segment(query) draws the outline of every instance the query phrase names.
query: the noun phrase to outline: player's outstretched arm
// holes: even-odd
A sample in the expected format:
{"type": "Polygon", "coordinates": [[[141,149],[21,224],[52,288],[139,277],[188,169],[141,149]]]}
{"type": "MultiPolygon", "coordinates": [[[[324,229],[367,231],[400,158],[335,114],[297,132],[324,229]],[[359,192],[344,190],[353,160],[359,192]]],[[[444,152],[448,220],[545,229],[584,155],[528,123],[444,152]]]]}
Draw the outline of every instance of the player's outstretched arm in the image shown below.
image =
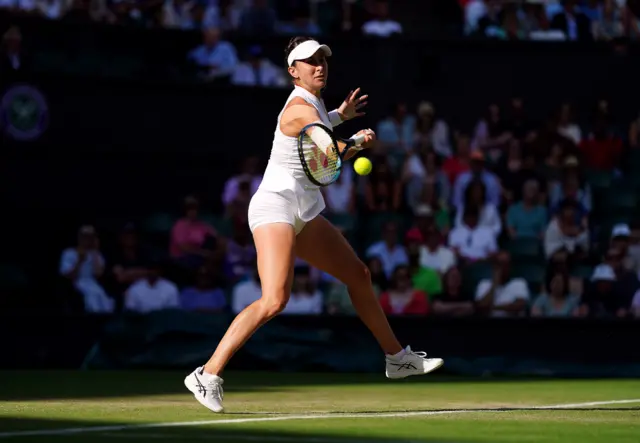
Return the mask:
{"type": "Polygon", "coordinates": [[[333,111],[329,112],[329,117],[331,122],[334,127],[348,120],[365,115],[365,113],[361,111],[367,104],[368,95],[360,96],[361,89],[357,88],[356,90],[348,92],[349,93],[339,108],[333,111]]]}

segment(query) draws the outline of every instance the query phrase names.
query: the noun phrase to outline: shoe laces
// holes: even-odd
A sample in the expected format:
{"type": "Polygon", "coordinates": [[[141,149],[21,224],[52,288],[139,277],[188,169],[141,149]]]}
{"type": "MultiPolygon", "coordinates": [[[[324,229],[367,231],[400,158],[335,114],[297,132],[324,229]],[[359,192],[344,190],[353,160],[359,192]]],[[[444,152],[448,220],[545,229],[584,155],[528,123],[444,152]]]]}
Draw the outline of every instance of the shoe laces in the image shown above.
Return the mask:
{"type": "Polygon", "coordinates": [[[415,356],[420,357],[418,358],[423,358],[423,359],[427,357],[427,353],[422,351],[409,351],[409,354],[415,356]]]}
{"type": "Polygon", "coordinates": [[[222,400],[224,394],[223,390],[222,385],[221,383],[215,380],[210,380],[208,383],[208,387],[212,397],[216,399],[222,400]]]}

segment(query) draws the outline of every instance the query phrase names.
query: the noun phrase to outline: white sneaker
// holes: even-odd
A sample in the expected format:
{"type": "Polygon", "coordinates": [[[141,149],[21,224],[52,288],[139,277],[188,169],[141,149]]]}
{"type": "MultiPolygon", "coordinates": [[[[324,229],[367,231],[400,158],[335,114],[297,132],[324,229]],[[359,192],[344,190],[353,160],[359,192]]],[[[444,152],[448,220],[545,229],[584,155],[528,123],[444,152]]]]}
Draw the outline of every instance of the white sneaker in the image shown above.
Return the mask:
{"type": "Polygon", "coordinates": [[[222,404],[223,396],[223,379],[215,375],[209,374],[204,371],[203,367],[199,367],[184,379],[185,386],[194,394],[196,399],[204,406],[217,413],[225,411],[222,404]]]}
{"type": "Polygon", "coordinates": [[[390,356],[386,356],[386,376],[390,379],[399,379],[414,375],[421,375],[429,373],[437,369],[443,365],[444,361],[439,358],[426,358],[426,352],[413,352],[408,345],[402,358],[394,358],[390,356]]]}

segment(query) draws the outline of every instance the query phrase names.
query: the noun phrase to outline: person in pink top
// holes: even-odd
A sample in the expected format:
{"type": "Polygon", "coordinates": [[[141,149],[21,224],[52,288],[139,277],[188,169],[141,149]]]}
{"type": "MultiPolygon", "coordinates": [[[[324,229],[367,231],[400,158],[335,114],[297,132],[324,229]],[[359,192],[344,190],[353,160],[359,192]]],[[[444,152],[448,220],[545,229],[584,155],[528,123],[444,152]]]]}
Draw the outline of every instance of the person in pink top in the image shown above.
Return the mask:
{"type": "Polygon", "coordinates": [[[178,220],[174,225],[171,232],[170,245],[170,256],[188,265],[200,266],[206,258],[210,256],[215,248],[217,233],[212,226],[198,218],[199,210],[199,202],[195,197],[189,196],[185,199],[185,216],[178,220]]]}

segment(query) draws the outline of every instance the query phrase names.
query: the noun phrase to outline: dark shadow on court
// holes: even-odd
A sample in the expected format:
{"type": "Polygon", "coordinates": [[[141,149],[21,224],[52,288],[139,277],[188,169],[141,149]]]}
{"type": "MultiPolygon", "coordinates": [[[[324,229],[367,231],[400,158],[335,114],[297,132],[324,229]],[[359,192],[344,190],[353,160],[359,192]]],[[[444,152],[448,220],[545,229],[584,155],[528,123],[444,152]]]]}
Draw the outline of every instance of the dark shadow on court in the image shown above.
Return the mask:
{"type": "Polygon", "coordinates": [[[0,442],[5,443],[79,443],[83,442],[98,443],[171,443],[198,442],[233,443],[413,443],[492,443],[490,436],[482,436],[469,440],[461,440],[433,439],[417,436],[410,439],[381,437],[367,430],[353,431],[348,435],[339,433],[315,432],[311,430],[301,433],[264,430],[254,430],[240,429],[236,426],[219,425],[215,427],[200,426],[135,429],[107,429],[110,427],[127,426],[127,424],[76,420],[50,420],[14,418],[0,418],[0,442]],[[84,428],[101,427],[100,431],[66,433],[55,435],[50,434],[7,436],[2,434],[10,432],[37,432],[84,428]]]}
{"type": "MultiPolygon", "coordinates": [[[[187,397],[191,395],[183,386],[183,379],[189,371],[140,371],[0,371],[0,401],[14,401],[130,397],[134,396],[183,394],[187,397]]],[[[378,374],[341,374],[254,372],[234,371],[227,373],[225,390],[228,394],[245,392],[272,393],[297,387],[322,386],[378,384],[393,386],[390,384],[443,384],[468,383],[481,385],[491,382],[508,383],[512,382],[527,383],[554,381],[550,378],[474,378],[445,376],[434,374],[422,377],[414,377],[397,381],[388,381],[382,372],[378,374]]]]}

